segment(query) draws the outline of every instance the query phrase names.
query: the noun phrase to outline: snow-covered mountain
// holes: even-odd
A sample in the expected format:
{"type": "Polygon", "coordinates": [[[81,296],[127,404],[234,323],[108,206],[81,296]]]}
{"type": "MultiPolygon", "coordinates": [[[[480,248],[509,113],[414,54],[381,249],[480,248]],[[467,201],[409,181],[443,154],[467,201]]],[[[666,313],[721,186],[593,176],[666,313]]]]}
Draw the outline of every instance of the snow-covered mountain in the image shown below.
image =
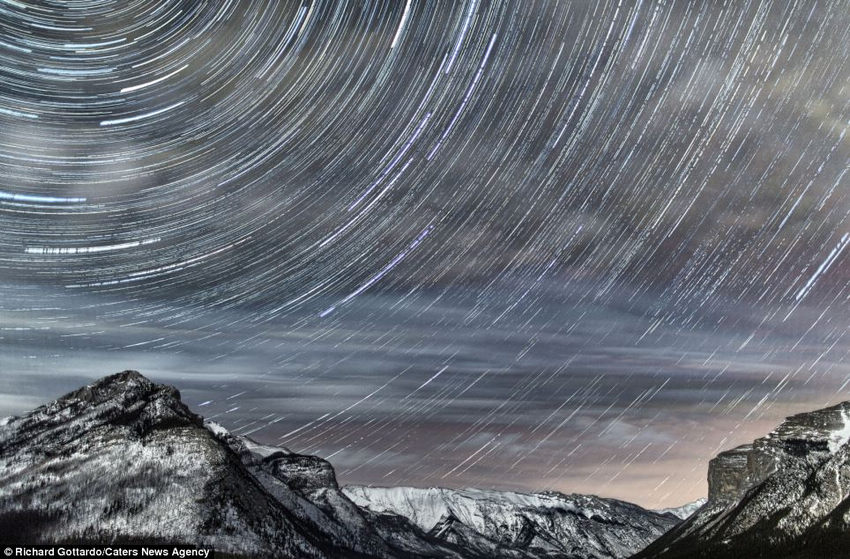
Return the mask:
{"type": "Polygon", "coordinates": [[[707,498],[701,498],[697,500],[677,507],[660,509],[656,509],[656,512],[663,514],[671,514],[683,520],[687,519],[703,506],[707,502],[707,498]]]}
{"type": "Polygon", "coordinates": [[[403,516],[431,535],[490,557],[545,557],[596,558],[629,557],[678,523],[681,519],[675,515],[649,511],[631,503],[585,495],[567,495],[551,492],[532,494],[472,489],[456,490],[441,488],[385,487],[346,486],[342,490],[357,505],[378,513],[391,513],[403,516]]]}
{"type": "Polygon", "coordinates": [[[127,371],[104,378],[22,416],[0,420],[0,541],[6,543],[113,542],[180,543],[207,545],[238,557],[308,558],[457,559],[623,557],[637,550],[679,521],[674,515],[657,513],[623,502],[592,497],[551,494],[526,495],[506,492],[355,488],[339,489],[332,465],[318,457],[302,455],[237,436],[189,411],[174,387],[155,384],[138,373],[127,371]]]}
{"type": "Polygon", "coordinates": [[[177,389],[156,384],[135,372],[127,371],[101,380],[65,396],[22,417],[6,419],[0,427],[0,540],[32,543],[133,541],[202,544],[241,556],[295,558],[342,558],[461,557],[460,550],[441,544],[402,519],[378,524],[374,515],[355,506],[339,491],[332,467],[322,459],[267,447],[233,436],[215,425],[207,426],[181,402],[177,389]]]}
{"type": "Polygon", "coordinates": [[[715,558],[768,557],[772,559],[850,557],[850,432],[850,401],[835,406],[789,417],[776,430],[752,443],[719,454],[709,465],[709,501],[685,522],[676,527],[635,557],[643,559],[715,558]]]}

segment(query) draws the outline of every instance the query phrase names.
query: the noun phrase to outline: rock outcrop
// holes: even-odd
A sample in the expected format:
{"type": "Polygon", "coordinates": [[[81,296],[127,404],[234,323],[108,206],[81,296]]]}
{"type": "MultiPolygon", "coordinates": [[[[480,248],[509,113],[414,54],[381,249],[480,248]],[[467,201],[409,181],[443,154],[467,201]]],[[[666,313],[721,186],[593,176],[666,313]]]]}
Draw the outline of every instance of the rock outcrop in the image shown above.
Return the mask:
{"type": "Polygon", "coordinates": [[[816,557],[847,557],[850,549],[850,425],[850,401],[835,406],[790,417],[774,431],[750,444],[719,454],[709,465],[709,501],[686,521],[663,536],[635,557],[648,559],[769,557],[773,559],[816,557]]]}

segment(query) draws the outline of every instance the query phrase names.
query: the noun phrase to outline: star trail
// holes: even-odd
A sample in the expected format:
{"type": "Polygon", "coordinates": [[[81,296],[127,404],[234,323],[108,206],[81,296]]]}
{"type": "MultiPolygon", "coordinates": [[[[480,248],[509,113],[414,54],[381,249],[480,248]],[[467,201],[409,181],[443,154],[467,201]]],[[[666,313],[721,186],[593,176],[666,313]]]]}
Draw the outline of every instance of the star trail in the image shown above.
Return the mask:
{"type": "Polygon", "coordinates": [[[842,1],[779,2],[406,0],[392,1],[128,0],[0,1],[0,414],[19,413],[84,381],[129,368],[182,388],[187,403],[239,433],[330,458],[343,482],[595,492],[652,506],[677,505],[705,494],[705,462],[718,451],[752,439],[785,415],[848,398],[849,199],[847,171],[850,158],[850,12],[842,1]]]}

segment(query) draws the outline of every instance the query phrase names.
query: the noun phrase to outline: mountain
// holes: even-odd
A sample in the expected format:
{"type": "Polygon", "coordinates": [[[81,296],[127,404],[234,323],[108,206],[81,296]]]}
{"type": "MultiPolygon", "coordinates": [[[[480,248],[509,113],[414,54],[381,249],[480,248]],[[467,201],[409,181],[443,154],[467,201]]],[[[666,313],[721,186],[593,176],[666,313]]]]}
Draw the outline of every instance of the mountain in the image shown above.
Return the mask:
{"type": "Polygon", "coordinates": [[[709,465],[709,501],[691,517],[636,555],[635,559],[656,559],[769,557],[773,559],[790,559],[847,557],[850,549],[850,429],[850,401],[835,406],[789,417],[776,430],[752,443],[719,454],[709,465]]]}
{"type": "Polygon", "coordinates": [[[385,487],[346,486],[342,490],[354,503],[371,511],[401,515],[432,536],[489,557],[515,557],[520,558],[561,557],[579,559],[592,559],[628,557],[680,522],[679,516],[646,510],[631,503],[585,495],[568,495],[552,492],[533,494],[472,489],[457,490],[441,488],[385,487]]]}
{"type": "Polygon", "coordinates": [[[185,543],[212,546],[217,550],[243,556],[295,558],[426,557],[460,557],[460,551],[431,540],[415,527],[396,517],[377,526],[376,516],[355,506],[339,490],[332,467],[323,460],[265,446],[231,435],[216,425],[206,425],[181,402],[177,389],[155,384],[136,372],[128,371],[102,379],[19,418],[7,418],[0,427],[0,538],[8,543],[111,542],[185,543]]]}
{"type": "Polygon", "coordinates": [[[222,556],[239,557],[374,559],[473,559],[610,558],[627,556],[680,521],[674,514],[659,514],[621,501],[550,493],[531,495],[505,492],[397,489],[382,489],[388,500],[408,505],[378,506],[379,489],[339,488],[332,465],[320,458],[260,444],[204,420],[185,407],[176,388],[156,384],[133,370],[103,378],[22,416],[0,420],[0,540],[4,543],[162,543],[213,546],[222,556]]]}
{"type": "Polygon", "coordinates": [[[659,509],[655,511],[661,514],[671,514],[682,520],[689,518],[692,515],[707,502],[707,498],[701,498],[695,501],[678,507],[659,509]]]}

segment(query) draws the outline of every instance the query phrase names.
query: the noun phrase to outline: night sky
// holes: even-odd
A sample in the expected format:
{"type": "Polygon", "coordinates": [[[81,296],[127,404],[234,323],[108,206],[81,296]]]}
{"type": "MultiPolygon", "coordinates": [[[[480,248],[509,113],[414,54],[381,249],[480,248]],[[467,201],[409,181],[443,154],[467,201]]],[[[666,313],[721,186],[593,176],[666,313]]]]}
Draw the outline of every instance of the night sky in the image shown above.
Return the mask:
{"type": "Polygon", "coordinates": [[[343,483],[494,488],[596,493],[654,506],[677,505],[705,495],[707,461],[719,451],[763,435],[786,415],[850,398],[850,250],[850,136],[850,4],[809,0],[709,2],[491,0],[281,1],[0,0],[0,415],[21,413],[86,382],[128,368],[179,387],[189,406],[238,433],[330,459],[343,483]]]}

